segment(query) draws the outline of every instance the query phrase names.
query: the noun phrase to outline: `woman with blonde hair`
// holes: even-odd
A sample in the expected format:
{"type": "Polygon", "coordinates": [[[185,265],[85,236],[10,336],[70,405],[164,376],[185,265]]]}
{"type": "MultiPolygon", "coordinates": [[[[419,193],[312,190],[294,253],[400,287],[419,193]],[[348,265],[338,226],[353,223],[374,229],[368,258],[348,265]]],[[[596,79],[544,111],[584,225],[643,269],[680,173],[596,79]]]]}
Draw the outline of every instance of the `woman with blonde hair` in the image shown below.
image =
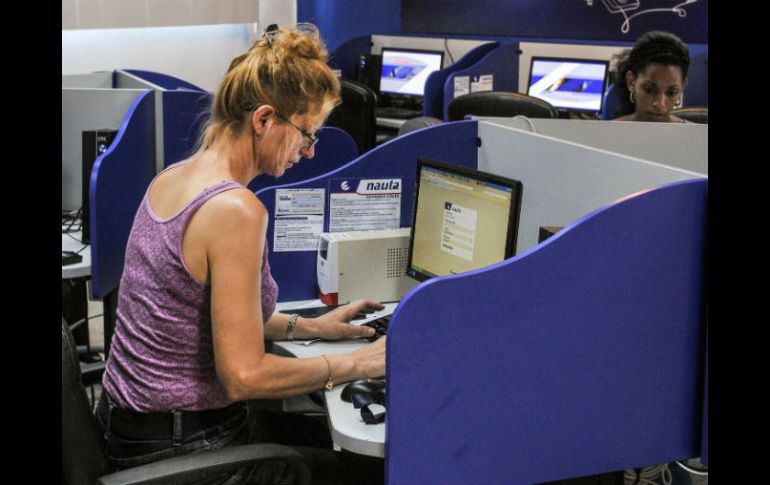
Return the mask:
{"type": "MultiPolygon", "coordinates": [[[[108,457],[116,468],[132,467],[172,456],[245,443],[268,442],[293,445],[311,469],[314,483],[382,482],[383,461],[332,451],[327,425],[305,416],[270,412],[259,401],[303,395],[355,379],[383,376],[385,372],[385,337],[352,353],[308,358],[288,358],[265,352],[265,340],[321,338],[326,339],[372,335],[372,329],[348,323],[359,312],[383,307],[377,302],[362,299],[311,320],[275,311],[278,289],[270,273],[265,237],[269,216],[263,203],[245,186],[262,173],[278,177],[304,157],[313,158],[318,130],[332,109],[340,102],[338,80],[327,65],[328,54],[314,26],[308,24],[301,28],[271,28],[245,53],[234,59],[213,97],[210,117],[197,153],[159,173],[151,183],[138,210],[129,237],[119,291],[116,327],[103,380],[103,392],[96,414],[106,436],[108,457]]],[[[280,467],[245,467],[233,476],[222,476],[213,483],[282,483],[284,470],[280,467]]]]}

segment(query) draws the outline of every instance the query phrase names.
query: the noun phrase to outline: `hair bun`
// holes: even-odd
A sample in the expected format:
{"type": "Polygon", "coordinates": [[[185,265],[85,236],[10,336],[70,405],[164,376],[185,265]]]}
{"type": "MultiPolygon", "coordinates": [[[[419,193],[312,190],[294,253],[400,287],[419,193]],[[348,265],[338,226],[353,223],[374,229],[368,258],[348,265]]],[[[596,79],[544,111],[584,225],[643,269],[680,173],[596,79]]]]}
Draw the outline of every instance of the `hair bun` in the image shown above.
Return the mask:
{"type": "Polygon", "coordinates": [[[312,60],[318,60],[322,62],[328,62],[328,53],[320,37],[318,29],[315,25],[308,23],[302,23],[292,27],[279,29],[273,39],[272,46],[280,57],[288,56],[295,57],[300,57],[312,60]]]}

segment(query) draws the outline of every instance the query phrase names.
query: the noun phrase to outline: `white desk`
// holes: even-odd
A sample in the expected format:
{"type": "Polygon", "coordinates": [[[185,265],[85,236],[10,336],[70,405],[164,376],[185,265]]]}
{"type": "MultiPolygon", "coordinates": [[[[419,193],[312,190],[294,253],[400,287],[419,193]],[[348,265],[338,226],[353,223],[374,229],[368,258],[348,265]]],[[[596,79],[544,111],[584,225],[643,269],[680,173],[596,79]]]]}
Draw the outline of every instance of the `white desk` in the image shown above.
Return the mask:
{"type": "MultiPolygon", "coordinates": [[[[68,265],[62,265],[62,281],[70,280],[70,299],[66,311],[63,305],[63,317],[71,324],[82,319],[88,319],[88,289],[87,280],[91,275],[91,256],[90,245],[86,245],[80,242],[82,236],[80,231],[68,233],[62,233],[62,250],[77,252],[82,258],[80,262],[68,265]]],[[[78,345],[86,345],[90,349],[89,325],[85,324],[74,330],[73,335],[78,345]]]]}
{"type": "Polygon", "coordinates": [[[62,232],[62,250],[78,252],[83,259],[78,263],[64,266],[62,266],[62,279],[70,279],[83,277],[87,277],[91,275],[91,258],[90,245],[85,245],[85,249],[81,250],[85,244],[80,242],[82,235],[80,231],[66,234],[62,232]]]}
{"type": "MultiPolygon", "coordinates": [[[[384,458],[385,422],[373,425],[365,424],[360,414],[360,409],[355,409],[352,404],[341,400],[341,392],[346,384],[341,384],[328,391],[324,391],[324,396],[331,429],[332,438],[335,444],[346,450],[365,455],[384,458]]],[[[274,345],[297,357],[314,357],[324,354],[337,354],[350,352],[358,349],[369,343],[365,340],[359,339],[345,339],[338,341],[317,341],[305,346],[298,342],[274,341],[274,345]]],[[[282,302],[277,305],[277,310],[315,306],[322,306],[319,299],[297,302],[282,302]]],[[[385,310],[392,311],[398,303],[387,303],[385,310]]],[[[370,318],[376,318],[377,311],[370,318]]]]}

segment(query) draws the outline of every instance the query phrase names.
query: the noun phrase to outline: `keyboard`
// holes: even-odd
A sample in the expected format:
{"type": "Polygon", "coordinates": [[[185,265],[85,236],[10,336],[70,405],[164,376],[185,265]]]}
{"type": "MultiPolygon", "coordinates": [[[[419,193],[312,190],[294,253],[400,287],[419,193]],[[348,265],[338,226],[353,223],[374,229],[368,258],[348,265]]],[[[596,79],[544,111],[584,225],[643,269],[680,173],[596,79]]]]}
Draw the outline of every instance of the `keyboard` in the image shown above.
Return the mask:
{"type": "Polygon", "coordinates": [[[313,318],[318,317],[325,314],[338,307],[337,304],[333,306],[325,306],[305,308],[287,309],[281,310],[281,313],[290,314],[295,313],[304,318],[313,318]]]}
{"type": "Polygon", "coordinates": [[[72,251],[68,251],[62,250],[62,266],[74,264],[82,262],[82,256],[72,251]]]}
{"type": "Polygon", "coordinates": [[[392,314],[389,314],[378,318],[362,324],[364,326],[368,326],[374,329],[375,333],[371,336],[366,338],[371,342],[373,342],[380,338],[381,336],[386,335],[388,325],[392,314]]]}
{"type": "Polygon", "coordinates": [[[391,107],[376,107],[376,116],[380,118],[405,119],[409,119],[417,117],[422,116],[423,112],[419,110],[416,110],[404,108],[389,106],[391,107]]]}

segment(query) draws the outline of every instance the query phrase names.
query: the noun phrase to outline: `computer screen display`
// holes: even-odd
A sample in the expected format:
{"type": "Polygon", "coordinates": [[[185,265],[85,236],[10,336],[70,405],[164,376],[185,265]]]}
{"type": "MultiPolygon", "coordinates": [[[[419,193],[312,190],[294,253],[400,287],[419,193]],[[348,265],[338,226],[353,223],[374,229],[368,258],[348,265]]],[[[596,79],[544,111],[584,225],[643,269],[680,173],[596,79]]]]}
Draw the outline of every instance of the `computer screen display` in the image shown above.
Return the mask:
{"type": "Polygon", "coordinates": [[[417,169],[417,178],[410,246],[406,274],[421,281],[437,276],[460,273],[479,268],[504,260],[515,253],[522,192],[521,182],[507,178],[419,157],[417,169]]]}
{"type": "Polygon", "coordinates": [[[609,61],[597,60],[539,57],[532,57],[528,83],[528,89],[527,94],[545,100],[559,110],[568,111],[585,112],[597,114],[602,111],[603,96],[607,86],[609,61]]]}
{"type": "Polygon", "coordinates": [[[429,75],[433,72],[442,69],[444,52],[440,51],[382,48],[382,63],[380,83],[380,93],[423,96],[425,83],[429,75]]]}

